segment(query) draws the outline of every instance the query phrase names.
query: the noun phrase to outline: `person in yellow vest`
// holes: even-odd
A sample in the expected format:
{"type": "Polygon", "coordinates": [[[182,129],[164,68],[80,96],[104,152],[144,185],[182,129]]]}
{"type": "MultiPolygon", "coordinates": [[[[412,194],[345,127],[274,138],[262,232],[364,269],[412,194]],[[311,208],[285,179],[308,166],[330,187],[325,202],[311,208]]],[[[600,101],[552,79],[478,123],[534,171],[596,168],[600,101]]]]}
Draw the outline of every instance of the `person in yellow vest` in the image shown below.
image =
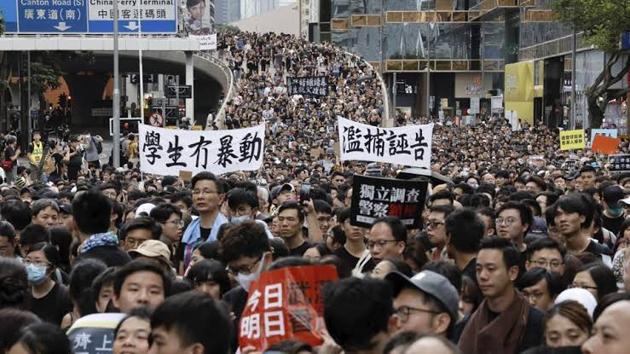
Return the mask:
{"type": "Polygon", "coordinates": [[[41,139],[41,135],[38,131],[34,131],[32,143],[28,146],[28,157],[30,164],[31,175],[31,179],[34,181],[38,180],[41,172],[39,169],[40,162],[43,157],[44,149],[44,145],[41,139]]]}

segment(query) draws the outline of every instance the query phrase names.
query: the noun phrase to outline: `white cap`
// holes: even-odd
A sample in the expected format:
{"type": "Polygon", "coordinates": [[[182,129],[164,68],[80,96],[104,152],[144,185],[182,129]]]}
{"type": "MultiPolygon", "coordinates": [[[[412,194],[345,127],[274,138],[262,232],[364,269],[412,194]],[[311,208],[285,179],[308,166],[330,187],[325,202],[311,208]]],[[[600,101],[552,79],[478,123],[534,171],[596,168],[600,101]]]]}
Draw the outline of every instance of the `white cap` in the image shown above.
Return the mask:
{"type": "Polygon", "coordinates": [[[580,288],[571,288],[565,290],[559,294],[556,298],[554,303],[558,304],[564,301],[571,300],[575,301],[579,303],[584,306],[588,313],[592,317],[594,311],[597,305],[597,300],[594,295],[587,290],[580,288]]]}
{"type": "Polygon", "coordinates": [[[141,205],[136,209],[135,215],[138,216],[142,213],[144,212],[148,216],[149,216],[151,211],[155,206],[154,204],[150,203],[145,203],[141,205]]]}

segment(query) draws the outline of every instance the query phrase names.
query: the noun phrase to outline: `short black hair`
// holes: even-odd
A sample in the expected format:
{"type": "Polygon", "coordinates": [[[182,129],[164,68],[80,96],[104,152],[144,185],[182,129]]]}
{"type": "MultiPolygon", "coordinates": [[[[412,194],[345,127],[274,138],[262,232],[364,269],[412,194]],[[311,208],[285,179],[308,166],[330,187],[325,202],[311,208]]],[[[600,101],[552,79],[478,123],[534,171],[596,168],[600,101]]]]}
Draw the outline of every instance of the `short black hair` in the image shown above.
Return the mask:
{"type": "Polygon", "coordinates": [[[152,239],[156,240],[160,238],[162,231],[161,226],[154,221],[151,217],[145,216],[140,216],[142,217],[137,217],[128,222],[129,223],[124,224],[120,231],[120,237],[122,240],[126,239],[127,234],[134,230],[141,229],[150,230],[152,237],[152,239]]]}
{"type": "Polygon", "coordinates": [[[58,213],[60,212],[59,206],[57,202],[55,200],[47,198],[41,198],[43,199],[39,199],[32,202],[30,208],[31,208],[32,216],[37,216],[40,212],[49,207],[50,207],[58,213]]]}
{"type": "Polygon", "coordinates": [[[14,199],[5,201],[0,208],[0,213],[3,219],[12,224],[17,231],[23,230],[26,226],[30,224],[32,219],[31,209],[26,203],[18,199],[14,199]]]}
{"type": "Polygon", "coordinates": [[[294,201],[286,201],[278,208],[277,212],[278,216],[281,213],[285,210],[296,209],[297,213],[300,223],[304,222],[305,217],[304,214],[303,210],[301,206],[298,202],[294,201]]]}
{"type": "Polygon", "coordinates": [[[43,242],[46,243],[50,242],[50,231],[43,226],[36,224],[30,224],[21,231],[20,238],[20,246],[32,245],[43,242]]]}
{"type": "MultiPolygon", "coordinates": [[[[453,193],[447,190],[443,190],[441,191],[431,195],[429,198],[429,204],[432,204],[435,200],[444,199],[448,199],[451,205],[452,204],[453,204],[455,198],[454,197],[453,193]]],[[[465,185],[468,186],[471,190],[471,195],[472,193],[472,187],[465,185]]]]}
{"type": "Polygon", "coordinates": [[[29,353],[47,354],[68,353],[72,353],[73,349],[69,339],[63,331],[58,326],[45,322],[34,323],[23,328],[20,332],[20,337],[16,343],[20,343],[26,348],[29,353]]]}
{"type": "Polygon", "coordinates": [[[170,203],[175,203],[179,201],[182,201],[189,208],[193,205],[192,200],[190,193],[191,192],[183,191],[182,191],[174,193],[170,198],[170,203]]]}
{"type": "Polygon", "coordinates": [[[110,226],[110,220],[112,209],[110,200],[98,190],[93,189],[80,194],[72,201],[72,212],[74,220],[79,230],[84,234],[89,235],[107,232],[110,226]]]}
{"type": "Polygon", "coordinates": [[[528,230],[530,229],[533,223],[533,215],[532,211],[525,203],[521,202],[514,201],[510,201],[505,203],[500,206],[496,213],[497,216],[501,214],[503,211],[512,209],[518,211],[520,219],[522,224],[528,224],[528,230]]]}
{"type": "Polygon", "coordinates": [[[579,171],[580,175],[585,172],[589,172],[596,173],[596,169],[590,165],[585,164],[579,171]]]}
{"type": "Polygon", "coordinates": [[[14,258],[0,257],[0,309],[9,307],[25,309],[31,293],[31,288],[28,282],[26,268],[21,262],[14,258]]]}
{"type": "Polygon", "coordinates": [[[191,189],[194,189],[197,182],[204,180],[208,180],[214,182],[215,185],[217,190],[217,193],[222,194],[224,193],[224,183],[217,177],[213,173],[205,171],[197,173],[195,176],[194,175],[191,181],[191,189]]]}
{"type": "Polygon", "coordinates": [[[316,212],[317,213],[321,213],[325,214],[332,215],[332,209],[331,205],[327,202],[323,200],[319,199],[314,199],[313,202],[314,208],[316,212]]]}
{"type": "Polygon", "coordinates": [[[381,280],[369,279],[347,278],[332,284],[325,288],[324,303],[324,318],[327,330],[335,341],[339,345],[346,351],[351,351],[367,349],[375,348],[374,337],[380,333],[387,332],[389,319],[393,313],[393,297],[392,290],[388,283],[381,280]]]}
{"type": "Polygon", "coordinates": [[[593,263],[584,265],[578,272],[588,272],[591,277],[595,283],[597,287],[597,295],[598,300],[609,294],[618,292],[618,289],[616,279],[614,274],[612,270],[607,266],[600,262],[596,262],[598,263],[593,263]]]}
{"type": "Polygon", "coordinates": [[[31,324],[41,322],[38,316],[29,311],[24,311],[13,308],[5,308],[0,311],[0,352],[4,353],[8,353],[9,349],[17,342],[20,337],[21,329],[31,324]]]}
{"type": "Polygon", "coordinates": [[[150,260],[138,259],[130,262],[121,267],[115,272],[113,285],[114,287],[114,294],[118,297],[120,296],[122,287],[126,278],[132,274],[143,271],[155,273],[162,278],[165,297],[167,297],[170,293],[172,281],[168,274],[166,274],[162,267],[156,262],[150,260]]]}
{"type": "Polygon", "coordinates": [[[562,209],[565,213],[577,213],[580,215],[585,217],[585,221],[580,225],[584,229],[590,227],[594,214],[594,202],[592,198],[582,193],[573,193],[560,197],[555,204],[555,212],[554,217],[558,214],[558,209],[562,209]]]}
{"type": "Polygon", "coordinates": [[[12,243],[14,242],[16,235],[15,229],[14,229],[13,225],[8,222],[4,221],[0,221],[0,237],[7,237],[9,242],[12,243]]]}
{"type": "Polygon", "coordinates": [[[493,236],[482,239],[480,245],[480,251],[485,250],[492,249],[502,251],[503,259],[507,269],[509,269],[514,266],[518,267],[520,263],[520,259],[521,257],[519,252],[516,248],[511,241],[502,238],[497,236],[493,236]]]}
{"type": "Polygon", "coordinates": [[[522,274],[518,282],[518,288],[521,290],[535,285],[542,280],[546,280],[547,287],[549,294],[552,299],[566,289],[566,285],[564,283],[559,273],[551,272],[544,268],[535,267],[522,274]]]}
{"type": "Polygon", "coordinates": [[[468,208],[463,208],[453,212],[445,219],[445,227],[447,235],[450,235],[450,244],[458,251],[468,253],[474,253],[479,250],[480,244],[485,232],[485,225],[474,209],[468,208]]]}
{"type": "MultiPolygon", "coordinates": [[[[447,261],[441,260],[443,261],[432,261],[425,264],[422,268],[423,271],[432,271],[441,275],[448,279],[451,284],[459,291],[461,288],[462,279],[462,274],[460,270],[452,263],[447,261]]],[[[448,310],[444,308],[444,312],[448,312],[448,310]]],[[[454,325],[454,318],[452,322],[454,325]]]]}
{"type": "Polygon", "coordinates": [[[225,307],[218,302],[203,294],[195,292],[185,292],[168,298],[155,310],[151,318],[151,327],[155,329],[161,327],[167,330],[172,330],[178,335],[180,344],[187,347],[196,343],[202,344],[204,348],[204,354],[224,354],[228,352],[230,345],[230,339],[232,335],[232,322],[225,307]]]}
{"type": "Polygon", "coordinates": [[[230,281],[228,273],[225,266],[220,261],[205,259],[194,264],[187,273],[185,278],[190,281],[193,285],[198,282],[213,281],[219,285],[221,296],[230,289],[230,281]]]}
{"type": "Polygon", "coordinates": [[[70,297],[73,302],[78,308],[80,315],[83,316],[96,312],[95,302],[97,294],[95,295],[92,291],[92,283],[95,278],[107,269],[107,265],[98,259],[88,258],[79,261],[74,266],[70,275],[68,288],[70,297]]]}
{"type": "Polygon", "coordinates": [[[239,205],[246,204],[252,208],[259,208],[259,203],[257,195],[253,192],[243,188],[234,188],[228,192],[227,197],[228,204],[229,208],[233,210],[237,208],[239,205]]]}
{"type": "Polygon", "coordinates": [[[435,206],[431,206],[429,209],[429,212],[440,213],[444,214],[444,218],[446,219],[451,213],[455,211],[455,208],[451,205],[439,205],[435,206]]]}
{"type": "Polygon", "coordinates": [[[547,237],[543,237],[545,238],[540,238],[534,241],[528,245],[527,250],[527,256],[529,261],[535,252],[545,249],[553,249],[557,250],[560,254],[563,261],[566,254],[566,249],[561,243],[554,239],[547,237]]]}
{"type": "Polygon", "coordinates": [[[182,214],[181,210],[170,203],[161,203],[151,209],[150,213],[150,217],[154,219],[157,223],[164,223],[174,214],[181,218],[182,214]]]}
{"type": "Polygon", "coordinates": [[[123,319],[122,318],[116,327],[114,331],[114,338],[116,337],[121,327],[124,323],[127,320],[131,318],[139,318],[146,321],[150,323],[151,311],[146,307],[140,307],[132,309],[123,319]]]}
{"type": "Polygon", "coordinates": [[[252,257],[258,257],[271,250],[269,240],[264,227],[257,223],[253,222],[245,222],[241,224],[231,227],[220,241],[222,257],[224,262],[228,263],[236,260],[243,256],[252,257]]]}
{"type": "Polygon", "coordinates": [[[336,214],[338,223],[341,224],[343,224],[346,220],[350,220],[351,218],[351,209],[349,208],[341,208],[339,209],[338,209],[336,214]]]}
{"type": "Polygon", "coordinates": [[[204,259],[213,259],[220,260],[220,244],[217,240],[209,242],[204,242],[194,247],[194,250],[198,250],[201,255],[204,259]]]}
{"type": "Polygon", "coordinates": [[[387,216],[378,219],[373,223],[372,227],[379,223],[383,223],[389,226],[390,229],[395,240],[399,242],[403,242],[407,243],[407,230],[405,226],[399,218],[391,216],[387,216]]]}

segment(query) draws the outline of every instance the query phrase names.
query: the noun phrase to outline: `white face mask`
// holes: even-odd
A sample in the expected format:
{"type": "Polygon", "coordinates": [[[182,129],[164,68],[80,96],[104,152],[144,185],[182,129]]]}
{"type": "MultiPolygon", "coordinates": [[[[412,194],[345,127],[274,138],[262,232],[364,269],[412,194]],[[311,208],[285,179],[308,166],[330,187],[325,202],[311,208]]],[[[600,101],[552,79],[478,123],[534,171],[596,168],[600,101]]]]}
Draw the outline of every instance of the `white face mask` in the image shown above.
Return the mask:
{"type": "Polygon", "coordinates": [[[263,255],[256,270],[252,273],[248,274],[237,273],[235,279],[243,289],[249,292],[249,288],[252,282],[258,279],[263,270],[264,262],[264,255],[263,255]]]}
{"type": "Polygon", "coordinates": [[[230,218],[230,221],[232,224],[239,225],[245,222],[250,221],[253,219],[248,215],[243,215],[241,216],[234,216],[230,218]]]}

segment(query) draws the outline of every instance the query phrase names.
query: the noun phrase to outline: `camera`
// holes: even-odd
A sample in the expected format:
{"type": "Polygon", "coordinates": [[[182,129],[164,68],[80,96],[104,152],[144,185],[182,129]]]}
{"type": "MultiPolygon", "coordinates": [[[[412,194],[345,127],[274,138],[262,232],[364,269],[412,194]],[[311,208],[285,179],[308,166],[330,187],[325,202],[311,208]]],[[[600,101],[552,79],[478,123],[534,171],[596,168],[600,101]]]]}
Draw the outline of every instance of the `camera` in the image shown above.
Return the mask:
{"type": "Polygon", "coordinates": [[[302,184],[302,185],[299,192],[299,201],[302,202],[306,201],[311,199],[311,186],[312,185],[304,183],[306,184],[302,184]]]}

